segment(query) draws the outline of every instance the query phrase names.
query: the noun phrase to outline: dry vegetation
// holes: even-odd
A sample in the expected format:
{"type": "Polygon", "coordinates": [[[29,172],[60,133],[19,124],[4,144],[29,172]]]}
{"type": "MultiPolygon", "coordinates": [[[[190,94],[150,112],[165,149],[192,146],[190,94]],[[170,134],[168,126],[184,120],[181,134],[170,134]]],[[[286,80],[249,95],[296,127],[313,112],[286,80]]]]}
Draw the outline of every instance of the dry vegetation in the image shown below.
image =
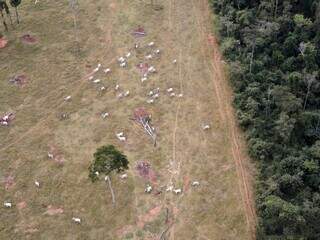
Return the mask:
{"type": "Polygon", "coordinates": [[[15,206],[10,209],[0,208],[0,239],[158,239],[163,231],[170,225],[166,239],[249,239],[250,232],[246,218],[246,202],[241,194],[243,188],[232,153],[233,144],[230,138],[231,127],[222,112],[225,104],[230,107],[230,95],[218,98],[214,70],[211,64],[210,47],[207,43],[210,23],[207,18],[206,1],[161,1],[163,8],[152,9],[147,1],[134,0],[130,1],[120,0],[79,1],[78,28],[79,50],[76,43],[72,12],[65,1],[41,0],[38,4],[24,3],[21,8],[22,23],[8,34],[9,45],[0,51],[0,114],[10,110],[17,114],[11,127],[0,127],[0,180],[13,175],[15,184],[6,191],[3,183],[0,190],[0,202],[11,200],[15,206]],[[88,167],[95,149],[103,144],[114,144],[126,154],[130,162],[129,178],[124,181],[112,175],[113,186],[116,196],[116,206],[112,205],[110,193],[105,183],[92,184],[88,178],[88,167]],[[153,40],[162,51],[161,57],[153,61],[159,72],[142,85],[135,66],[143,54],[133,54],[126,69],[120,69],[114,59],[132,49],[135,41],[145,44],[153,40]],[[171,180],[179,187],[184,187],[183,194],[164,193],[157,195],[144,193],[146,182],[135,171],[136,161],[149,161],[157,174],[157,186],[165,185],[171,180]],[[158,144],[156,148],[139,127],[129,120],[134,108],[145,106],[152,115],[153,123],[158,128],[158,144]],[[102,73],[96,74],[109,89],[102,94],[98,91],[98,87],[87,80],[87,76],[99,62],[105,67],[109,67],[114,71],[107,77],[102,73]],[[27,74],[29,81],[23,88],[9,84],[8,79],[15,74],[27,74]],[[146,104],[146,93],[157,86],[162,90],[159,100],[153,105],[146,104]],[[62,166],[48,158],[46,153],[54,147],[65,160],[62,166]],[[129,33],[139,25],[144,26],[148,35],[144,38],[136,40],[129,33]],[[114,87],[117,83],[130,92],[130,96],[121,100],[117,100],[114,87]],[[20,36],[28,32],[38,39],[37,44],[29,45],[21,43],[20,36]],[[171,87],[184,94],[184,98],[170,98],[162,91],[171,87]],[[122,145],[115,137],[115,131],[124,131],[128,137],[128,141],[122,145]],[[64,212],[51,215],[46,213],[50,204],[54,208],[62,208],[64,212]],[[201,130],[201,123],[211,123],[211,128],[207,133],[201,130]],[[188,187],[193,179],[201,182],[200,188],[188,187]],[[99,114],[106,110],[112,115],[103,121],[99,114]],[[74,224],[71,219],[75,215],[82,219],[81,225],[74,224]],[[68,113],[69,118],[65,120],[58,119],[62,113],[68,113]],[[72,96],[71,102],[64,102],[63,98],[68,95],[72,96]],[[40,181],[41,187],[36,189],[34,180],[40,181]],[[167,170],[171,161],[174,175],[167,170]],[[171,64],[173,59],[179,60],[176,65],[171,64]]]}

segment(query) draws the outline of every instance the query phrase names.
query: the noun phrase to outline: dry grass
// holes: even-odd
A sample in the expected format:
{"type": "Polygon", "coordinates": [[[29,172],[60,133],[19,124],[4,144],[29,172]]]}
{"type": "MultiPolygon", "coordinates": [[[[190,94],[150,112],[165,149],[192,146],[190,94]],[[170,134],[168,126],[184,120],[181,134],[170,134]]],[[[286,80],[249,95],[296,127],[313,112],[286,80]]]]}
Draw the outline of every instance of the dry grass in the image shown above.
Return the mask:
{"type": "Polygon", "coordinates": [[[21,7],[22,24],[8,34],[9,46],[1,50],[0,79],[0,113],[12,110],[17,114],[11,128],[0,128],[0,179],[10,174],[15,177],[15,186],[9,190],[0,189],[0,201],[11,200],[15,205],[26,200],[26,208],[19,210],[16,206],[11,209],[0,208],[0,239],[150,239],[161,234],[165,226],[165,206],[176,211],[169,239],[249,239],[236,170],[231,151],[231,142],[218,110],[219,107],[212,82],[212,72],[207,68],[210,55],[202,54],[203,40],[199,31],[197,19],[201,13],[200,5],[195,1],[161,1],[162,10],[155,11],[150,8],[149,1],[80,0],[79,27],[80,53],[75,44],[72,14],[66,2],[41,0],[39,4],[25,3],[21,7]],[[113,207],[107,185],[102,181],[94,185],[89,181],[87,169],[95,149],[104,144],[115,144],[128,156],[130,163],[129,179],[124,182],[113,176],[112,182],[116,195],[117,204],[113,207]],[[135,41],[129,32],[138,25],[144,26],[149,35],[139,41],[143,44],[153,40],[163,52],[160,58],[152,61],[160,73],[151,77],[147,83],[141,84],[135,66],[146,52],[136,54],[130,59],[128,69],[122,70],[115,64],[114,59],[132,48],[135,41]],[[164,193],[158,196],[144,194],[145,181],[138,176],[135,170],[135,163],[141,160],[149,161],[157,173],[159,186],[168,183],[171,177],[178,187],[182,187],[183,179],[198,180],[202,183],[198,189],[191,188],[180,196],[164,193]],[[135,107],[145,106],[152,115],[153,121],[158,130],[158,146],[154,148],[149,138],[129,120],[135,107]],[[97,75],[109,89],[101,95],[96,87],[84,77],[99,63],[114,70],[108,78],[101,73],[97,75]],[[146,93],[157,86],[163,90],[172,87],[185,95],[182,99],[170,98],[162,91],[159,101],[151,106],[146,104],[146,93]],[[138,218],[158,205],[163,206],[161,214],[141,228],[137,226],[138,218]],[[20,72],[26,74],[30,79],[24,89],[8,84],[9,77],[20,72]],[[65,158],[65,163],[61,167],[46,157],[50,146],[55,146],[65,158]],[[113,88],[118,82],[123,89],[131,91],[130,97],[118,101],[113,88]],[[34,45],[22,44],[19,37],[25,33],[31,33],[40,41],[34,45]],[[48,205],[64,208],[64,213],[51,216],[45,214],[48,205]],[[115,132],[120,130],[126,133],[128,141],[121,145],[115,138],[115,132]],[[201,131],[201,123],[211,123],[212,129],[207,132],[201,131]],[[102,120],[98,114],[107,110],[111,115],[110,119],[102,120]],[[74,215],[83,219],[81,225],[76,225],[70,220],[74,215]],[[176,175],[169,174],[167,166],[172,160],[176,175]],[[57,117],[62,113],[68,113],[70,118],[62,121],[57,117]],[[62,98],[72,94],[72,100],[66,104],[62,98]],[[38,190],[34,185],[36,179],[43,185],[38,190]],[[179,60],[177,65],[170,64],[174,58],[179,60]]]}

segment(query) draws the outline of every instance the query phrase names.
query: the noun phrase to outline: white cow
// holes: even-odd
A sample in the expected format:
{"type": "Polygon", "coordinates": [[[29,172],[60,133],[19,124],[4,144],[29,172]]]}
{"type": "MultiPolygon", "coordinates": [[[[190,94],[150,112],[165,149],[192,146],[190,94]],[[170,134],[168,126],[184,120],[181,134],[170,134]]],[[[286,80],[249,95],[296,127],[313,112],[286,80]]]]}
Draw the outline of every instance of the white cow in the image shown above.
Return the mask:
{"type": "Polygon", "coordinates": [[[12,207],[12,203],[8,202],[4,202],[4,206],[7,208],[11,208],[12,207]]]}
{"type": "Polygon", "coordinates": [[[120,179],[127,179],[128,178],[127,174],[122,174],[121,176],[120,174],[120,179]]]}
{"type": "Polygon", "coordinates": [[[105,72],[106,74],[111,72],[111,70],[112,69],[108,68],[104,70],[104,74],[105,72]]]}
{"type": "Polygon", "coordinates": [[[168,88],[167,91],[169,93],[173,92],[173,88],[168,88]]]}
{"type": "Polygon", "coordinates": [[[178,188],[180,189],[175,189],[172,191],[176,194],[178,194],[182,193],[182,189],[178,188]]]}
{"type": "Polygon", "coordinates": [[[33,182],[35,183],[36,187],[40,187],[40,183],[37,181],[33,182]]]}
{"type": "Polygon", "coordinates": [[[109,113],[107,112],[103,113],[102,112],[101,117],[104,119],[109,116],[109,113]]]}
{"type": "Polygon", "coordinates": [[[147,193],[151,193],[152,191],[152,186],[148,185],[147,186],[145,189],[146,194],[147,193]]]}
{"type": "Polygon", "coordinates": [[[64,98],[65,101],[69,101],[71,98],[71,96],[68,96],[64,98]]]}
{"type": "Polygon", "coordinates": [[[81,222],[81,219],[80,218],[72,217],[72,221],[78,224],[82,223],[81,222]]]}
{"type": "Polygon", "coordinates": [[[200,182],[198,181],[194,181],[194,183],[193,181],[191,185],[195,187],[200,185],[200,182]]]}
{"type": "Polygon", "coordinates": [[[206,124],[208,125],[203,125],[202,128],[203,130],[207,130],[210,129],[210,125],[206,124]]]}

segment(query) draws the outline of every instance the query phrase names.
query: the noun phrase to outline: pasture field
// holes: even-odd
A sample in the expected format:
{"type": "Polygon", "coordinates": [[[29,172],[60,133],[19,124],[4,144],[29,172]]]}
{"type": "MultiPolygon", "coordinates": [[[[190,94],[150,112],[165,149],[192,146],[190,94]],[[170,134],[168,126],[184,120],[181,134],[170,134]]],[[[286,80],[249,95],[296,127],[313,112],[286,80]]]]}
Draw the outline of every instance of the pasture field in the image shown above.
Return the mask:
{"type": "Polygon", "coordinates": [[[251,187],[253,168],[248,160],[242,138],[235,124],[232,107],[232,94],[225,76],[216,41],[212,34],[212,17],[206,0],[163,0],[152,6],[148,0],[80,0],[75,16],[67,1],[40,0],[38,4],[26,1],[20,7],[21,24],[6,34],[9,44],[0,51],[0,115],[10,111],[15,113],[15,118],[8,127],[0,127],[0,202],[0,239],[153,239],[210,240],[249,239],[254,238],[255,217],[251,187]],[[116,205],[112,204],[110,192],[104,180],[92,184],[88,177],[88,168],[97,147],[111,143],[127,155],[130,163],[127,180],[122,180],[115,174],[111,176],[112,184],[116,197],[116,205]],[[134,110],[143,106],[152,116],[152,122],[157,132],[157,143],[156,148],[140,127],[131,120],[134,110]],[[152,41],[156,42],[154,49],[161,49],[161,54],[147,61],[157,69],[157,73],[153,74],[143,84],[136,65],[146,61],[145,56],[153,50],[145,45],[152,41]],[[157,176],[149,181],[139,176],[136,166],[139,161],[148,162],[157,176]],[[28,79],[26,85],[20,86],[9,83],[11,76],[25,74],[28,79]],[[153,105],[147,103],[148,91],[160,87],[160,95],[153,105]],[[96,85],[87,79],[99,62],[102,66],[101,70],[93,75],[102,82],[96,85]],[[127,67],[120,69],[117,58],[131,52],[127,67]],[[136,38],[130,33],[140,25],[146,30],[146,37],[136,38]],[[31,44],[22,43],[21,36],[25,34],[33,35],[38,42],[31,44]],[[171,182],[183,192],[177,195],[164,190],[171,182]],[[130,95],[121,99],[116,96],[120,93],[114,89],[118,83],[121,91],[130,90],[130,95]],[[126,142],[119,142],[114,134],[122,130],[128,138],[126,142]],[[183,93],[183,97],[170,97],[166,89],[173,88],[176,95],[183,93]],[[152,184],[154,191],[150,194],[143,192],[147,184],[152,184]],[[10,209],[2,207],[4,201],[11,201],[14,205],[10,209]],[[47,155],[51,151],[58,157],[57,161],[49,159],[47,155]],[[81,224],[72,223],[72,216],[81,218],[81,224]],[[202,131],[202,124],[210,124],[210,130],[202,131]],[[106,111],[111,115],[103,120],[100,115],[106,111]],[[191,187],[192,181],[199,181],[201,186],[191,187]],[[103,68],[111,68],[111,74],[104,74],[103,68]],[[41,183],[38,189],[33,182],[37,180],[41,183]],[[106,86],[106,91],[100,91],[100,86],[106,86]],[[67,114],[67,119],[61,119],[61,114],[67,114]],[[63,99],[67,96],[71,96],[70,102],[63,99]],[[134,50],[135,42],[141,46],[134,50]]]}

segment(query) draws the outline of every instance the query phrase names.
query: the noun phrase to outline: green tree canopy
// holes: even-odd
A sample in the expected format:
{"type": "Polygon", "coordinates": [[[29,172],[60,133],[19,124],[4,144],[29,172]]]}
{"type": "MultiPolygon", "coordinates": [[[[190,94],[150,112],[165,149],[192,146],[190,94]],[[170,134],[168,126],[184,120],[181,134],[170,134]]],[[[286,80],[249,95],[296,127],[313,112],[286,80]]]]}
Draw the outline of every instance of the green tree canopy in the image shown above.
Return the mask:
{"type": "Polygon", "coordinates": [[[89,167],[89,177],[93,182],[97,180],[98,180],[98,176],[96,173],[108,175],[112,172],[115,171],[118,173],[128,169],[128,165],[129,163],[126,156],[112,145],[106,145],[108,146],[103,146],[98,148],[94,154],[94,160],[89,167]]]}

